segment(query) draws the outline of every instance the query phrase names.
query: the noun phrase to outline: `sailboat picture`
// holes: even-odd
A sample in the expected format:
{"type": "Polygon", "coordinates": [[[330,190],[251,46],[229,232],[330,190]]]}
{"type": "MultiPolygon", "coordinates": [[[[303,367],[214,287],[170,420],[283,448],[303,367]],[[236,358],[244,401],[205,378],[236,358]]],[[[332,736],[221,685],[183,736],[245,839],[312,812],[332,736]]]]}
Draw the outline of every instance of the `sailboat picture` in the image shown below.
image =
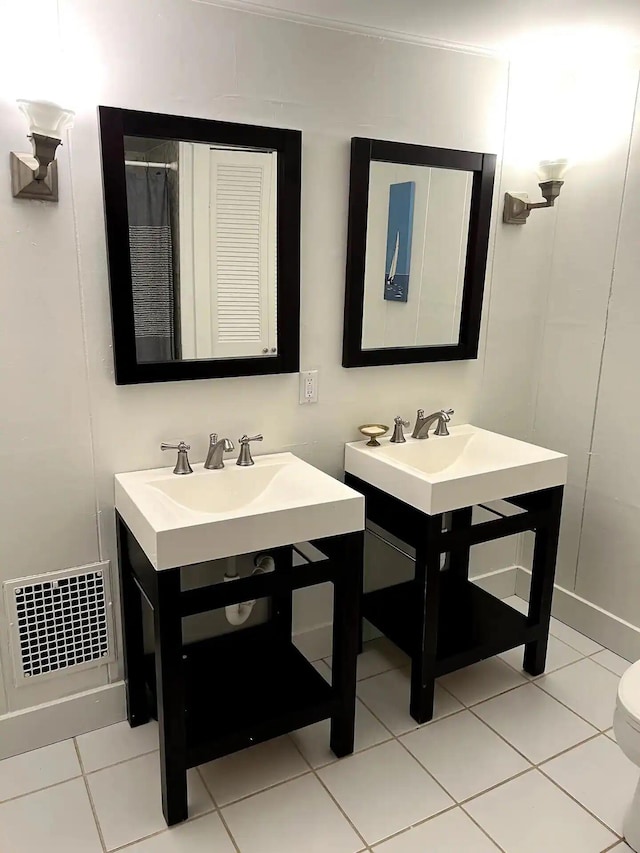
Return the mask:
{"type": "Polygon", "coordinates": [[[415,190],[415,181],[390,184],[389,197],[384,294],[384,300],[407,303],[408,299],[415,190]]]}

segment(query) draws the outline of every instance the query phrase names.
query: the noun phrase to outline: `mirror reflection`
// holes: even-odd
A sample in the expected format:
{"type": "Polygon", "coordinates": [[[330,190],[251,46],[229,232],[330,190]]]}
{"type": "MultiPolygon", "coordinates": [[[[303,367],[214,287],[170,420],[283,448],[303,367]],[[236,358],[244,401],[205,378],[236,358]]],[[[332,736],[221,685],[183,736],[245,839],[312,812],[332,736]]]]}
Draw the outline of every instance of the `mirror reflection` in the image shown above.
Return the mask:
{"type": "Polygon", "coordinates": [[[363,350],[457,344],[459,340],[474,172],[374,160],[370,164],[362,334],[361,345],[363,350]]]}
{"type": "Polygon", "coordinates": [[[124,136],[126,187],[136,352],[138,364],[186,360],[278,356],[276,321],[277,271],[277,154],[275,150],[207,144],[179,140],[124,136]]]}

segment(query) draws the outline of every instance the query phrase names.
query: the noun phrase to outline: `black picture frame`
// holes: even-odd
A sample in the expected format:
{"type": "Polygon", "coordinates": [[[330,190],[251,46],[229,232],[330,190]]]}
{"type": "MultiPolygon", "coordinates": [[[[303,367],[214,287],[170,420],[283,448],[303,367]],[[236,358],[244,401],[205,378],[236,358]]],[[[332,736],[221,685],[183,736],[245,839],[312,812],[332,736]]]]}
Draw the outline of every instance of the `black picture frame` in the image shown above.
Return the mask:
{"type": "Polygon", "coordinates": [[[351,139],[351,155],[343,348],[342,364],[345,368],[472,359],[477,358],[496,162],[497,155],[356,137],[351,139]],[[444,345],[362,349],[362,338],[370,166],[371,160],[469,171],[473,173],[469,228],[458,344],[444,345]]]}
{"type": "Polygon", "coordinates": [[[102,159],[104,201],[116,384],[120,385],[254,375],[266,375],[298,372],[300,351],[300,231],[302,135],[300,131],[154,113],[99,105],[98,110],[102,159]],[[269,149],[277,152],[277,329],[278,353],[264,358],[255,357],[179,360],[139,364],[136,354],[125,173],[124,136],[138,136],[168,140],[181,140],[269,149]]]}

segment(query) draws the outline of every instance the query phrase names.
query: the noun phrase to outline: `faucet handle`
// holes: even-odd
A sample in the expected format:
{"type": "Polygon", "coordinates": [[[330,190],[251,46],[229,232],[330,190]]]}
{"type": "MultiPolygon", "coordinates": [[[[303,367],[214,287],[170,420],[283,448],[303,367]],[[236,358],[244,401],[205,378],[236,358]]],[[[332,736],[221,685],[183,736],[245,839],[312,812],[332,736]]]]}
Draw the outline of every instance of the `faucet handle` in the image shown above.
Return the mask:
{"type": "Polygon", "coordinates": [[[191,448],[190,446],[183,441],[180,441],[176,444],[172,444],[164,442],[161,443],[161,450],[177,450],[178,454],[176,464],[173,473],[182,475],[194,473],[189,461],[187,453],[191,448]]]}
{"type": "Polygon", "coordinates": [[[239,440],[240,445],[253,441],[263,441],[263,434],[258,434],[254,436],[247,436],[245,433],[239,440]]]}
{"type": "Polygon", "coordinates": [[[403,427],[409,426],[409,421],[405,420],[400,416],[396,416],[394,419],[394,431],[392,436],[390,440],[391,443],[402,443],[406,442],[405,435],[404,437],[403,427]]]}
{"type": "Polygon", "coordinates": [[[255,441],[263,441],[263,434],[258,434],[254,436],[248,436],[245,434],[239,439],[240,447],[240,453],[236,465],[243,467],[246,467],[255,464],[250,452],[250,442],[255,441]]]}
{"type": "Polygon", "coordinates": [[[438,420],[437,427],[434,434],[437,436],[447,436],[450,434],[447,427],[447,423],[451,421],[451,415],[455,413],[453,409],[443,409],[439,411],[441,416],[438,420]]]}
{"type": "Polygon", "coordinates": [[[160,448],[162,451],[169,450],[177,450],[180,452],[185,452],[191,449],[190,445],[181,440],[177,444],[173,444],[162,442],[160,448]]]}

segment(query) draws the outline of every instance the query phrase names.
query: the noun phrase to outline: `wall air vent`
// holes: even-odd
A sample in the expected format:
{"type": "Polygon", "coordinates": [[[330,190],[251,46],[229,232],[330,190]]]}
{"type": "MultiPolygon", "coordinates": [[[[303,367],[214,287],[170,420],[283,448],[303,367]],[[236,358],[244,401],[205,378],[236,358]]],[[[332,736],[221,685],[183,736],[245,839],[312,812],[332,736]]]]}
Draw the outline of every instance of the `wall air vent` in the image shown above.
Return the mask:
{"type": "Polygon", "coordinates": [[[64,671],[100,665],[114,660],[112,609],[109,581],[109,563],[102,563],[68,571],[12,580],[4,584],[5,598],[10,624],[10,633],[16,685],[24,684],[39,676],[53,676],[64,671]]]}

